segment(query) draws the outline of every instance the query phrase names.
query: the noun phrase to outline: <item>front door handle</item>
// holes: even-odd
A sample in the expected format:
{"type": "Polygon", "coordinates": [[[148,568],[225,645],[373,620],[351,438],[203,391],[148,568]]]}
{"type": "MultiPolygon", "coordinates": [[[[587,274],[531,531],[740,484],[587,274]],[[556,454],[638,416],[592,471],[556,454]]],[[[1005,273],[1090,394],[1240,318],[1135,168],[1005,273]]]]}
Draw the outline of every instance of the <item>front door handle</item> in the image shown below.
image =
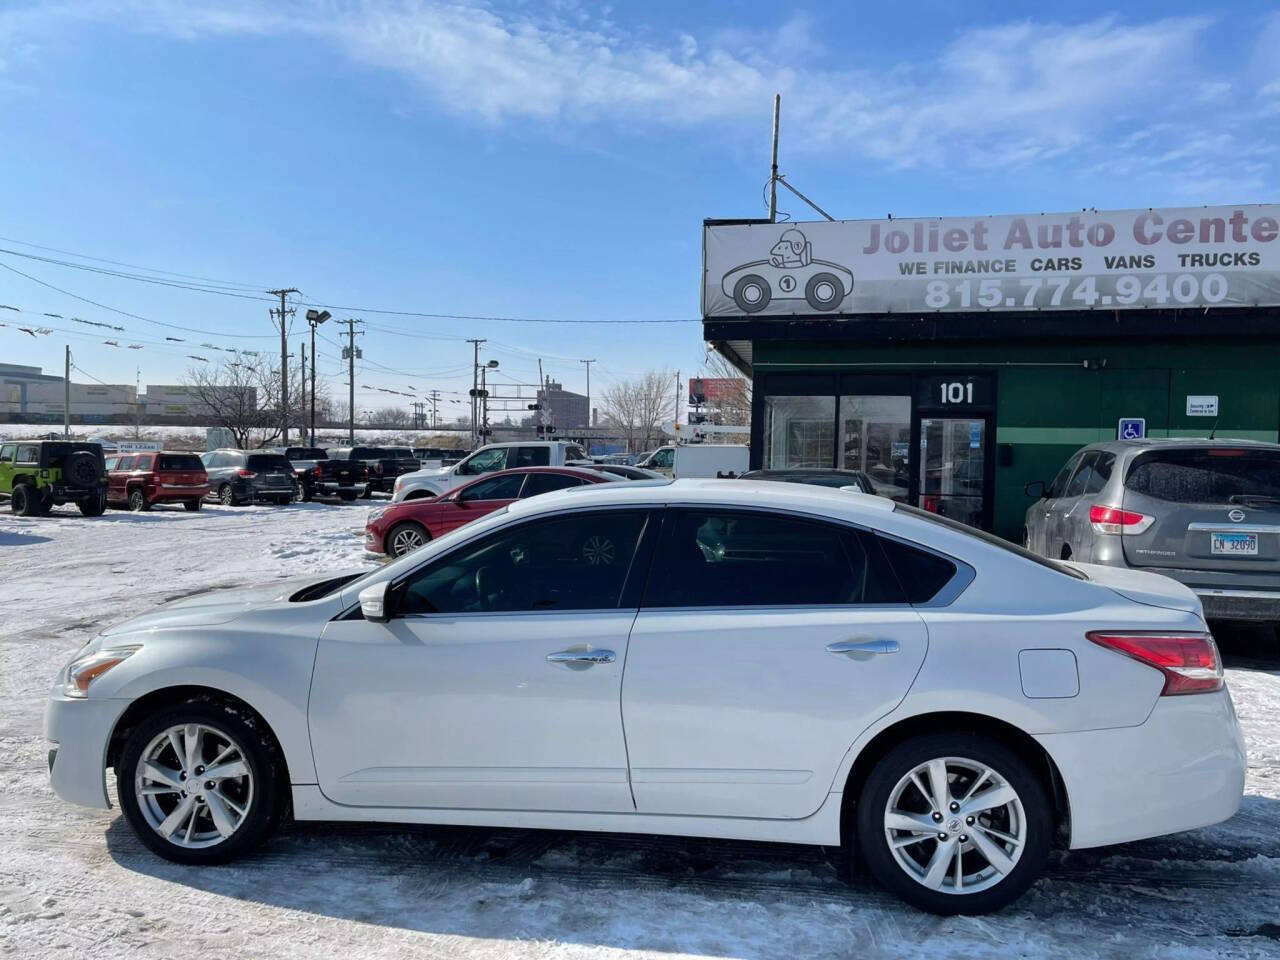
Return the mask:
{"type": "Polygon", "coordinates": [[[554,663],[587,664],[599,664],[616,662],[616,655],[613,650],[598,649],[596,650],[567,650],[551,653],[546,656],[546,661],[554,663]]]}
{"type": "Polygon", "coordinates": [[[896,640],[888,639],[881,639],[859,640],[855,639],[830,643],[825,647],[826,651],[833,654],[846,654],[852,659],[864,660],[876,655],[897,653],[900,649],[900,645],[896,640]]]}

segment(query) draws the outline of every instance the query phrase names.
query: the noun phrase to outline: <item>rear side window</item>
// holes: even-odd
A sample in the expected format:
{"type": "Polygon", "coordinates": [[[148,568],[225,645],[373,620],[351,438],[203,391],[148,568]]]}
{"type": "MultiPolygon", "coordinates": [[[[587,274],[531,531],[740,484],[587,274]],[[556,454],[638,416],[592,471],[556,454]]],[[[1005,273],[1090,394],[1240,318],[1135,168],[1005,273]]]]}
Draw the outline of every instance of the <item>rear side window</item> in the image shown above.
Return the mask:
{"type": "Polygon", "coordinates": [[[1068,481],[1080,459],[1080,455],[1078,454],[1071,458],[1054,479],[1046,493],[1047,498],[1063,497],[1068,481]]]}
{"type": "Polygon", "coordinates": [[[1104,451],[1098,453],[1097,457],[1092,466],[1091,472],[1083,490],[1083,495],[1099,494],[1110,478],[1115,460],[1115,455],[1104,451]]]}
{"type": "Polygon", "coordinates": [[[153,466],[154,456],[155,455],[148,454],[138,456],[135,468],[139,470],[151,470],[153,466]]]}
{"type": "Polygon", "coordinates": [[[550,448],[543,446],[523,446],[516,449],[515,454],[515,463],[508,466],[520,467],[545,466],[550,465],[550,448]]]}
{"type": "Polygon", "coordinates": [[[956,565],[946,558],[886,537],[878,537],[881,546],[898,579],[907,602],[915,604],[926,603],[933,599],[956,574],[956,565]]]}
{"type": "Polygon", "coordinates": [[[247,459],[247,468],[256,471],[289,471],[293,468],[287,458],[279,454],[252,454],[247,459]]]}
{"type": "Polygon", "coordinates": [[[32,445],[19,445],[17,449],[17,455],[16,459],[18,463],[37,463],[39,456],[39,450],[38,446],[32,445]]]}
{"type": "Polygon", "coordinates": [[[117,469],[122,471],[134,469],[138,458],[135,456],[122,456],[119,461],[117,469]]]}
{"type": "Polygon", "coordinates": [[[1093,470],[1097,457],[1095,451],[1085,454],[1066,489],[1065,496],[1069,498],[1082,495],[1092,476],[1093,470]]]}
{"type": "Polygon", "coordinates": [[[1225,447],[1219,448],[1158,451],[1141,456],[1128,472],[1125,483],[1126,489],[1138,494],[1170,502],[1224,505],[1262,501],[1280,503],[1280,451],[1225,447]]]}
{"type": "Polygon", "coordinates": [[[526,498],[553,491],[579,486],[584,482],[581,478],[558,474],[551,474],[529,473],[521,492],[521,498],[526,498]]]}
{"type": "Polygon", "coordinates": [[[645,596],[645,607],[832,605],[903,602],[903,597],[892,574],[874,554],[869,555],[864,537],[855,531],[823,523],[768,513],[674,510],[667,515],[660,551],[645,596]]]}
{"type": "Polygon", "coordinates": [[[173,471],[202,471],[204,468],[198,456],[191,454],[161,454],[158,459],[157,469],[173,471]]]}

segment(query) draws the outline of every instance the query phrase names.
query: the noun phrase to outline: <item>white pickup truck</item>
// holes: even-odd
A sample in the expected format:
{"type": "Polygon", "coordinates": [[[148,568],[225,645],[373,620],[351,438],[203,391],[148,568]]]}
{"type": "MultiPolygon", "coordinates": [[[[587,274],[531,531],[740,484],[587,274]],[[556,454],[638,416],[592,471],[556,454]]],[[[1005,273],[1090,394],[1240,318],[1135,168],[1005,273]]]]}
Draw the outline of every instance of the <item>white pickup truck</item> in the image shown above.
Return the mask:
{"type": "Polygon", "coordinates": [[[568,441],[527,441],[490,444],[480,448],[452,466],[419,470],[396,478],[392,498],[393,502],[440,496],[488,472],[518,467],[543,466],[563,466],[568,462],[588,459],[586,452],[580,444],[568,441]]]}
{"type": "Polygon", "coordinates": [[[749,448],[742,444],[722,444],[694,443],[669,445],[658,448],[642,463],[644,467],[677,478],[733,478],[749,470],[749,448]]]}

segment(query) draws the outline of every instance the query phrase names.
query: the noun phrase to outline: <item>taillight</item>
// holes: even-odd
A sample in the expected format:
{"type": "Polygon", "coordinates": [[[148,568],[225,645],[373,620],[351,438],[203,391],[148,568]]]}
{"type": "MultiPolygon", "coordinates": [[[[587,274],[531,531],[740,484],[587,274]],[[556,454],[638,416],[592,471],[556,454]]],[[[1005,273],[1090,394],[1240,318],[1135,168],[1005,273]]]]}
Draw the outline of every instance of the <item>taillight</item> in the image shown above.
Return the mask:
{"type": "Polygon", "coordinates": [[[1090,507],[1089,516],[1090,523],[1097,532],[1111,534],[1138,534],[1144,532],[1155,521],[1154,517],[1131,511],[1094,504],[1090,507]]]}
{"type": "Polygon", "coordinates": [[[244,478],[251,478],[256,476],[255,472],[243,468],[238,470],[238,476],[244,478]]]}
{"type": "Polygon", "coordinates": [[[384,469],[382,462],[375,464],[375,468],[378,473],[382,473],[384,469]]]}
{"type": "Polygon", "coordinates": [[[313,470],[314,477],[321,478],[323,475],[323,471],[320,465],[316,465],[313,470]]]}
{"type": "Polygon", "coordinates": [[[1223,685],[1223,674],[1221,662],[1215,642],[1210,633],[1155,633],[1095,631],[1086,634],[1089,640],[1159,670],[1166,677],[1161,696],[1170,696],[1218,691],[1223,685]]]}

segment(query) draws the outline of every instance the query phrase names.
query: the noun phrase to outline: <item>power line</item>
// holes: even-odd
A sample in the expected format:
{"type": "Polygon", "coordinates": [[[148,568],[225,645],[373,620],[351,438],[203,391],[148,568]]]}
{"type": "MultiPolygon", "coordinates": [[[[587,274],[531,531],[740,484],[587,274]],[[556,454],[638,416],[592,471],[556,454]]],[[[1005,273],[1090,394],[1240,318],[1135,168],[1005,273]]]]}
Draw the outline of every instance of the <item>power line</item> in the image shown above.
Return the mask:
{"type": "Polygon", "coordinates": [[[202,276],[181,273],[88,255],[13,238],[0,236],[1,241],[61,254],[87,260],[135,269],[230,287],[241,287],[254,290],[260,290],[266,285],[259,283],[244,283],[219,280],[202,276]]]}

